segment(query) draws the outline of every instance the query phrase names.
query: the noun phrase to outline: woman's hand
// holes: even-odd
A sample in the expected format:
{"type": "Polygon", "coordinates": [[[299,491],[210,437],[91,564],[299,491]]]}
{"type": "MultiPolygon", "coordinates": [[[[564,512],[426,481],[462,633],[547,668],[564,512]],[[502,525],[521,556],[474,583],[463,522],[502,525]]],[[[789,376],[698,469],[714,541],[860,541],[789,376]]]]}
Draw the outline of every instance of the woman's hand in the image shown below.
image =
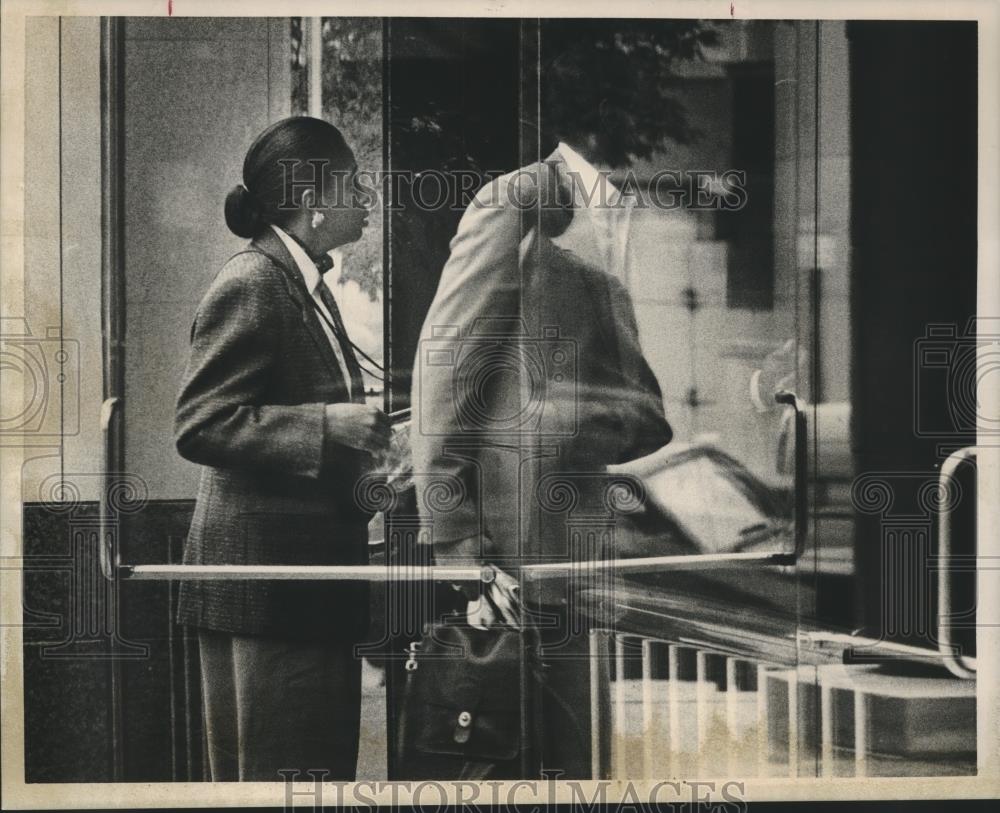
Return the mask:
{"type": "Polygon", "coordinates": [[[327,438],[349,447],[372,453],[378,453],[388,449],[391,437],[391,427],[389,417],[378,408],[366,404],[344,403],[336,403],[325,405],[325,430],[327,438]]]}

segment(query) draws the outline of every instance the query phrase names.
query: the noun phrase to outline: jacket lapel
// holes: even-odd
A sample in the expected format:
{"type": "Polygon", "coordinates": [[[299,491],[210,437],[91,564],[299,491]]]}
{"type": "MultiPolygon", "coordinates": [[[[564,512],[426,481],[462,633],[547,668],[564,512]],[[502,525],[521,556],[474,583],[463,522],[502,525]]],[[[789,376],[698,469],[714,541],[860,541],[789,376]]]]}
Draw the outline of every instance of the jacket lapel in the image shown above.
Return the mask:
{"type": "Polygon", "coordinates": [[[347,397],[347,385],[335,353],[324,330],[298,267],[282,241],[269,227],[264,233],[251,241],[251,246],[254,250],[264,253],[278,265],[284,279],[288,293],[300,312],[305,327],[334,378],[347,397]]]}

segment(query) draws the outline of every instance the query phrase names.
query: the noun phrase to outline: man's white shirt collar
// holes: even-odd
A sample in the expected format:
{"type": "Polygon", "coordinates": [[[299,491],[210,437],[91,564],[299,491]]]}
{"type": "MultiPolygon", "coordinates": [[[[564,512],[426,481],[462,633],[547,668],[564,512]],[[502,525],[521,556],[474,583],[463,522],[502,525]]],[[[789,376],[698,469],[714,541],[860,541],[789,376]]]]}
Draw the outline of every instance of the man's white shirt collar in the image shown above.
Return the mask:
{"type": "Polygon", "coordinates": [[[565,162],[569,171],[577,175],[583,194],[591,200],[588,208],[595,208],[600,206],[602,202],[601,186],[607,184],[607,190],[603,197],[603,202],[610,206],[616,205],[620,196],[620,191],[610,180],[608,172],[599,170],[565,142],[559,142],[558,149],[565,162]]]}
{"type": "MultiPolygon", "coordinates": [[[[557,147],[566,164],[568,171],[576,175],[574,185],[580,184],[578,191],[583,197],[582,203],[586,208],[602,260],[607,271],[623,282],[627,277],[628,247],[632,210],[636,201],[633,195],[623,197],[621,191],[611,182],[608,171],[600,171],[569,146],[561,142],[557,147]]],[[[578,199],[575,191],[573,199],[578,199]]]]}

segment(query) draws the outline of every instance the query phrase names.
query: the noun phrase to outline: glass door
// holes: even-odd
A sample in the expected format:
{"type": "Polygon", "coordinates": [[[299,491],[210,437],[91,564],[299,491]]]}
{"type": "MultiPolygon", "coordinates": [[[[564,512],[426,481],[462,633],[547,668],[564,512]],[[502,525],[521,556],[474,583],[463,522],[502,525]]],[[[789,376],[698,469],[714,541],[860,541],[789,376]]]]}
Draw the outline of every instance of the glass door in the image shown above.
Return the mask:
{"type": "MultiPolygon", "coordinates": [[[[609,467],[626,500],[597,512],[580,510],[583,479],[562,476],[570,502],[542,505],[571,552],[576,539],[590,555],[567,555],[579,576],[574,599],[589,641],[587,652],[591,777],[652,778],[722,770],[761,777],[969,774],[975,767],[975,682],[949,671],[941,655],[936,605],[940,519],[950,508],[944,495],[921,515],[881,505],[886,471],[907,473],[887,489],[949,489],[936,467],[969,440],[959,433],[926,454],[914,403],[914,383],[891,370],[914,370],[914,344],[937,314],[961,315],[972,284],[929,274],[918,308],[899,301],[900,329],[886,345],[878,295],[901,297],[906,269],[892,256],[918,240],[920,218],[889,217],[893,204],[865,185],[876,168],[893,167],[891,142],[870,136],[891,126],[869,105],[864,78],[874,71],[863,37],[893,42],[901,66],[914,60],[914,29],[880,29],[872,34],[838,21],[527,21],[505,29],[494,57],[516,50],[518,61],[496,59],[490,69],[516,82],[519,97],[481,108],[483,42],[464,28],[487,24],[428,21],[406,34],[389,62],[393,149],[426,151],[412,166],[436,165],[426,146],[460,142],[462,159],[493,177],[543,161],[569,180],[573,222],[552,232],[548,267],[518,282],[526,329],[577,281],[566,268],[592,268],[620,327],[633,320],[641,357],[656,380],[673,436],[609,467]],[[430,124],[412,115],[416,76],[451,76],[430,124]],[[866,442],[891,425],[906,427],[888,456],[866,442]],[[877,258],[867,230],[882,219],[897,226],[877,258]],[[618,205],[587,205],[606,180],[618,205]],[[897,393],[886,410],[877,408],[880,378],[897,393]],[[602,64],[604,82],[585,82],[586,65],[602,64]]],[[[394,268],[423,268],[419,275],[389,274],[408,302],[430,305],[459,219],[407,205],[393,218],[394,268]]],[[[407,325],[396,337],[416,336],[420,319],[405,308],[389,317],[407,325]]],[[[975,536],[966,513],[951,530],[967,547],[975,536]]],[[[969,598],[971,582],[956,574],[951,595],[969,598]]],[[[525,571],[549,572],[561,566],[542,557],[525,571]]],[[[558,338],[586,336],[569,330],[575,315],[567,311],[558,338]]],[[[950,29],[956,55],[966,33],[950,29]]],[[[541,220],[522,226],[522,242],[541,220]]],[[[572,441],[555,439],[555,456],[572,441]]],[[[951,608],[956,636],[963,621],[951,608]]]]}

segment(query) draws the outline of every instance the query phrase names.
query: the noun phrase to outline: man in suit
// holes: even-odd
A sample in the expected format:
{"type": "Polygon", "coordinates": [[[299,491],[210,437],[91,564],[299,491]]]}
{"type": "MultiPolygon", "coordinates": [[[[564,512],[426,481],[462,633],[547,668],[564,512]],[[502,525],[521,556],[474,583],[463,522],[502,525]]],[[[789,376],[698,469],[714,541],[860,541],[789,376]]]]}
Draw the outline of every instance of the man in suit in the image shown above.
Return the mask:
{"type": "Polygon", "coordinates": [[[586,66],[571,55],[545,72],[549,102],[541,109],[560,113],[550,124],[561,143],[546,159],[501,177],[479,191],[462,218],[421,335],[415,367],[412,436],[414,471],[429,476],[418,481],[418,498],[439,563],[493,566],[495,575],[480,601],[471,596],[467,615],[473,625],[520,624],[524,607],[532,612],[541,632],[546,691],[539,697],[543,766],[571,778],[591,775],[586,619],[578,601],[581,585],[562,579],[526,584],[517,572],[523,564],[614,558],[614,535],[574,536],[570,518],[610,516],[606,466],[643,456],[668,443],[671,437],[658,384],[642,353],[631,300],[627,289],[630,204],[605,173],[626,160],[615,125],[629,116],[611,96],[602,100],[600,116],[557,104],[566,83],[586,81],[586,66]],[[419,488],[442,474],[460,483],[465,498],[458,507],[439,511],[419,488]]]}
{"type": "MultiPolygon", "coordinates": [[[[330,249],[360,237],[366,212],[362,206],[327,205],[321,185],[295,190],[294,207],[283,206],[285,186],[281,162],[325,159],[344,175],[355,168],[353,154],[330,123],[299,116],[276,123],[257,138],[244,163],[244,185],[234,188],[226,202],[226,222],[235,234],[253,239],[216,276],[198,309],[191,333],[191,354],[176,408],[176,445],[183,457],[202,466],[196,506],[184,553],[185,565],[367,565],[369,514],[354,499],[355,484],[370,465],[370,453],[386,447],[389,434],[388,418],[366,403],[361,371],[332,294],[321,277],[330,249]]],[[[326,779],[354,779],[358,749],[361,662],[353,650],[367,635],[368,595],[364,583],[229,579],[183,581],[180,590],[177,621],[197,629],[212,781],[280,781],[279,770],[326,770],[326,779]]]]}

